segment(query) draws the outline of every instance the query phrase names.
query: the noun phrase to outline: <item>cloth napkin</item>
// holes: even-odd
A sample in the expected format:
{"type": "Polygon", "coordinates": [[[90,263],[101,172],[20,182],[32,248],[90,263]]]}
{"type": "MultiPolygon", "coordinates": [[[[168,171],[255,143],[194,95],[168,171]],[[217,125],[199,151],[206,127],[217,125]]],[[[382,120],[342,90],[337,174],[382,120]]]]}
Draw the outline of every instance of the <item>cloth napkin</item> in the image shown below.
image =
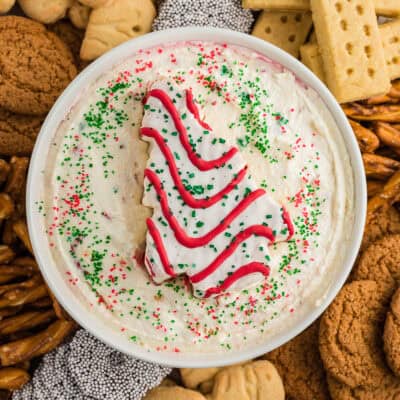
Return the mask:
{"type": "MultiPolygon", "coordinates": [[[[170,369],[132,358],[112,349],[81,328],[75,335],[71,341],[64,344],[44,357],[36,370],[31,381],[13,394],[12,400],[141,400],[147,391],[156,386],[170,373],[170,369]]],[[[158,2],[159,8],[158,16],[153,25],[153,31],[186,26],[208,26],[231,29],[243,32],[249,33],[254,20],[252,12],[241,8],[241,0],[164,0],[158,2]]]]}

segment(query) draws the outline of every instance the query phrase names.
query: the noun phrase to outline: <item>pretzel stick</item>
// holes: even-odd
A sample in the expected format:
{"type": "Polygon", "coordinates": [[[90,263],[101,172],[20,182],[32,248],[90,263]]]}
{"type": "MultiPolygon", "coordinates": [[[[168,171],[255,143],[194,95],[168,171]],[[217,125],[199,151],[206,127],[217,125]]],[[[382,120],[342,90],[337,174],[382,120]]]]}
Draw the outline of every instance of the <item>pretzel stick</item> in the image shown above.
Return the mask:
{"type": "Polygon", "coordinates": [[[53,303],[50,297],[44,297],[40,299],[39,299],[34,302],[29,304],[29,308],[34,309],[39,309],[48,308],[53,306],[53,303]]]}
{"type": "Polygon", "coordinates": [[[2,345],[0,345],[0,362],[2,366],[8,366],[40,356],[52,350],[60,344],[76,327],[74,322],[62,320],[58,320],[50,325],[48,328],[37,334],[26,338],[2,345]]]}
{"type": "Polygon", "coordinates": [[[400,149],[400,130],[398,130],[391,125],[387,123],[381,122],[377,122],[375,125],[375,131],[377,135],[382,142],[384,144],[388,146],[393,147],[397,149],[400,149]]]}
{"type": "Polygon", "coordinates": [[[25,257],[18,257],[13,260],[13,264],[23,266],[30,268],[39,272],[39,268],[37,263],[36,262],[32,257],[27,256],[25,257]]]}
{"type": "Polygon", "coordinates": [[[15,254],[14,252],[9,246],[5,245],[0,245],[0,264],[4,264],[8,263],[14,259],[15,258],[15,254]]]}
{"type": "Polygon", "coordinates": [[[33,271],[30,267],[26,267],[17,265],[10,264],[8,265],[0,265],[0,286],[5,283],[9,282],[17,278],[24,277],[30,277],[36,273],[38,272],[34,270],[33,271]]]}
{"type": "Polygon", "coordinates": [[[31,288],[27,289],[17,289],[7,292],[2,296],[0,298],[0,308],[7,307],[14,307],[20,305],[31,303],[43,297],[47,296],[47,291],[46,286],[43,284],[36,287],[31,288]]]}
{"type": "Polygon", "coordinates": [[[10,217],[12,214],[14,210],[14,203],[10,196],[8,194],[4,193],[0,193],[0,219],[2,220],[10,217]]]}
{"type": "Polygon", "coordinates": [[[1,159],[0,160],[0,185],[7,181],[11,168],[10,166],[5,160],[1,159]]]}
{"type": "Polygon", "coordinates": [[[342,106],[343,110],[348,117],[356,120],[363,121],[372,121],[395,122],[400,122],[400,105],[380,105],[369,107],[363,106],[357,103],[350,103],[342,106]]]}
{"type": "Polygon", "coordinates": [[[22,282],[8,284],[6,285],[0,285],[0,296],[12,291],[27,289],[36,287],[43,283],[43,279],[40,275],[37,275],[33,276],[29,279],[22,282]]]}
{"type": "Polygon", "coordinates": [[[14,222],[12,218],[11,219],[7,219],[4,223],[2,235],[2,243],[9,245],[11,245],[15,243],[17,239],[17,236],[16,236],[12,226],[14,222]]]}
{"type": "Polygon", "coordinates": [[[28,229],[26,224],[24,220],[21,219],[13,223],[13,229],[18,238],[20,239],[31,254],[33,254],[33,250],[29,236],[28,229]]]}
{"type": "Polygon", "coordinates": [[[29,330],[35,327],[49,322],[55,318],[55,313],[53,309],[42,312],[43,311],[32,311],[28,312],[12,317],[0,321],[0,335],[7,335],[23,330],[29,330]]]}
{"type": "Polygon", "coordinates": [[[8,367],[10,368],[4,368],[0,369],[0,389],[15,390],[21,387],[30,380],[30,375],[24,369],[18,368],[8,367]]]}
{"type": "Polygon", "coordinates": [[[371,153],[375,151],[379,146],[379,140],[376,134],[372,131],[364,127],[360,124],[354,121],[350,120],[349,121],[358,142],[361,152],[366,152],[371,153]]]}
{"type": "Polygon", "coordinates": [[[2,320],[7,317],[15,315],[21,311],[22,310],[22,306],[18,306],[14,307],[4,308],[0,309],[0,320],[2,320]]]}
{"type": "Polygon", "coordinates": [[[367,186],[368,198],[372,197],[378,194],[383,190],[384,184],[383,182],[379,181],[372,180],[368,180],[367,182],[367,186]]]}
{"type": "Polygon", "coordinates": [[[392,175],[397,170],[400,168],[400,162],[389,158],[373,154],[365,153],[362,157],[363,159],[366,175],[371,178],[384,180],[392,175]]]}
{"type": "Polygon", "coordinates": [[[25,157],[17,157],[13,156],[10,161],[11,171],[8,177],[7,183],[5,188],[5,192],[9,194],[15,201],[19,201],[22,190],[25,185],[27,169],[29,164],[29,159],[25,157]]]}

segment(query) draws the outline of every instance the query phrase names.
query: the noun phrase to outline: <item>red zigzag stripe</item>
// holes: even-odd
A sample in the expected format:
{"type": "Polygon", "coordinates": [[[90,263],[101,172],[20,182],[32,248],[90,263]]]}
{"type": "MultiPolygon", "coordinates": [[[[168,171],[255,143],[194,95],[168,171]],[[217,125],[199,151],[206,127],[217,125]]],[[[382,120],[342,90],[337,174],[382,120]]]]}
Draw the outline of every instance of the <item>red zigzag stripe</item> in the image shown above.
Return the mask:
{"type": "MultiPolygon", "coordinates": [[[[195,165],[200,171],[205,171],[223,166],[227,162],[238,152],[238,149],[233,147],[226,153],[218,159],[208,161],[203,159],[193,151],[191,144],[189,143],[187,131],[183,123],[178,111],[170,98],[163,90],[158,89],[154,89],[149,92],[144,100],[145,105],[149,97],[154,97],[158,99],[168,111],[174,122],[176,128],[178,132],[181,143],[193,165],[195,165]]],[[[192,98],[192,102],[187,96],[187,104],[190,104],[189,111],[191,111],[197,120],[201,123],[197,109],[192,98]]],[[[210,130],[208,124],[206,129],[210,130]]],[[[191,93],[188,90],[187,93],[191,93]]]]}

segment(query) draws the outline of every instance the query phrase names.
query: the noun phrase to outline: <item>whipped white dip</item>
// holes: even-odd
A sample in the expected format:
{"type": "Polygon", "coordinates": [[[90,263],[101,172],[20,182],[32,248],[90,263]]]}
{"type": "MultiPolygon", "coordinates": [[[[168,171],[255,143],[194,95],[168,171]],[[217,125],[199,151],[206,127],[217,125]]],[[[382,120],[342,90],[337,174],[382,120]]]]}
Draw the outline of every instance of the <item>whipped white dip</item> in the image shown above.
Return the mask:
{"type": "MultiPolygon", "coordinates": [[[[299,82],[291,72],[247,49],[213,43],[193,42],[143,50],[114,68],[88,87],[57,132],[49,155],[43,208],[49,243],[58,266],[65,271],[65,277],[99,317],[105,319],[137,344],[161,351],[211,353],[241,348],[263,341],[270,335],[284,330],[286,321],[307,304],[315,303],[318,286],[343,260],[353,219],[353,185],[350,162],[340,132],[327,108],[316,93],[299,82]],[[194,297],[184,279],[178,278],[156,285],[150,277],[143,260],[147,231],[146,222],[153,210],[143,205],[144,172],[149,156],[148,146],[139,134],[144,112],[143,99],[154,81],[171,80],[181,90],[191,89],[202,120],[212,127],[213,134],[227,147],[237,146],[255,186],[265,190],[272,202],[286,206],[296,231],[290,240],[277,242],[268,247],[270,275],[247,287],[225,292],[220,297],[203,299],[194,297]]],[[[243,254],[252,258],[254,254],[243,247],[243,254]]]]}

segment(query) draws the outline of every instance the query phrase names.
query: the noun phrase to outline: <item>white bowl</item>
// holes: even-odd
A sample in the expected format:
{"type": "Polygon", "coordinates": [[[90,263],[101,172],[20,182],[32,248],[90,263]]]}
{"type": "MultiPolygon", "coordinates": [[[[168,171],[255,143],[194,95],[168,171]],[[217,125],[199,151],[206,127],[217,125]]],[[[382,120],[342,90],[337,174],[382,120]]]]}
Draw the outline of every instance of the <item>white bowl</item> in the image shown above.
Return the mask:
{"type": "Polygon", "coordinates": [[[69,86],[59,98],[45,120],[32,155],[28,179],[27,202],[28,225],[34,252],[46,282],[66,311],[83,327],[112,347],[125,353],[145,360],[175,367],[190,367],[195,368],[228,365],[250,359],[261,355],[274,349],[295,337],[320,316],[337,294],[345,282],[358,253],[364,228],[367,196],[364,169],[359,149],[350,126],[341,108],[324,84],[308,69],[297,60],[282,50],[266,42],[251,36],[227,30],[204,27],[189,27],[148,34],[137,39],[131,40],[110,51],[86,68],[69,86]],[[354,224],[348,227],[352,232],[342,268],[334,272],[329,287],[317,306],[297,318],[288,329],[269,338],[266,342],[233,353],[211,355],[169,354],[147,350],[129,341],[88,310],[74,295],[62,274],[57,268],[49,247],[44,225],[35,203],[41,198],[44,189],[43,182],[43,173],[46,167],[46,157],[53,137],[59,125],[81,94],[82,88],[87,86],[105,72],[140,49],[163,45],[167,42],[187,41],[186,40],[216,41],[245,47],[260,53],[277,62],[293,72],[305,83],[319,93],[335,120],[337,125],[343,136],[350,159],[355,188],[354,202],[356,206],[354,224]]]}

